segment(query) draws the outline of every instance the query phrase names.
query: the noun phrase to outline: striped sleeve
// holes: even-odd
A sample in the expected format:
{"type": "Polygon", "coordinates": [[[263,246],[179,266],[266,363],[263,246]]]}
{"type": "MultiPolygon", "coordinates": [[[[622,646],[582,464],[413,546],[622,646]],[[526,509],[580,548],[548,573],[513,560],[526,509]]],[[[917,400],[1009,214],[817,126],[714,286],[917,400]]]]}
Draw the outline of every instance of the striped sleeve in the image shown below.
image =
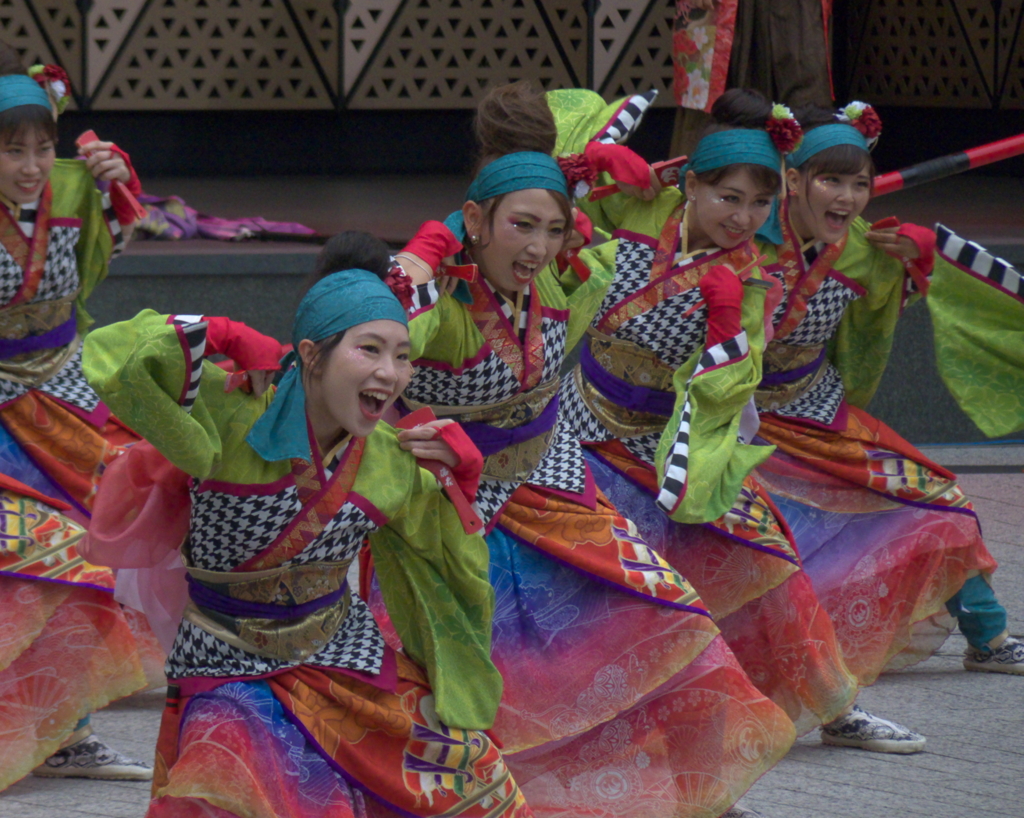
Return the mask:
{"type": "Polygon", "coordinates": [[[208,324],[201,315],[170,315],[167,323],[174,325],[184,357],[187,377],[182,387],[179,403],[186,412],[191,412],[199,392],[206,350],[208,324]]]}
{"type": "Polygon", "coordinates": [[[112,204],[109,189],[101,192],[102,206],[103,215],[112,241],[111,259],[117,256],[123,252],[126,246],[126,241],[121,227],[112,204]]]}
{"type": "Polygon", "coordinates": [[[749,345],[746,332],[742,331],[737,335],[705,350],[687,384],[685,398],[672,444],[665,459],[664,468],[656,504],[669,515],[675,513],[686,494],[690,454],[690,442],[692,411],[691,391],[697,379],[743,360],[749,355],[749,345]]]}
{"type": "Polygon", "coordinates": [[[658,93],[657,88],[643,93],[628,97],[613,117],[594,138],[595,141],[610,144],[624,144],[638,127],[645,113],[654,101],[658,93]]]}

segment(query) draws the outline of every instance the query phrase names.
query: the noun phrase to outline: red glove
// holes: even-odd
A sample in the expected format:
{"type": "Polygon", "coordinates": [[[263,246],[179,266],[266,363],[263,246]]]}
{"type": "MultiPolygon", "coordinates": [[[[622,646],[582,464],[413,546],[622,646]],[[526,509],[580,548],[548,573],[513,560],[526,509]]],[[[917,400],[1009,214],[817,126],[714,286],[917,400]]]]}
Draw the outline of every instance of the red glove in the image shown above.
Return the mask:
{"type": "Polygon", "coordinates": [[[594,141],[587,144],[584,154],[599,172],[607,172],[616,182],[633,185],[643,189],[651,187],[650,167],[646,161],[626,146],[613,144],[607,144],[594,141]]]}
{"type": "Polygon", "coordinates": [[[422,259],[431,270],[436,272],[445,258],[454,254],[463,249],[463,245],[442,222],[432,220],[423,223],[413,238],[401,251],[415,255],[422,259]]]}
{"type": "MultiPolygon", "coordinates": [[[[587,281],[591,274],[590,270],[579,256],[579,247],[572,247],[559,252],[556,258],[559,272],[561,273],[571,266],[581,281],[587,281]]],[[[593,225],[590,219],[581,211],[577,209],[574,227],[575,231],[584,238],[584,246],[591,241],[593,233],[593,225]]]]}
{"type": "MultiPolygon", "coordinates": [[[[133,223],[136,219],[136,213],[132,206],[120,196],[117,187],[113,186],[111,190],[111,203],[119,223],[123,226],[133,223]]],[[[129,192],[137,197],[143,192],[140,180],[131,162],[129,155],[122,149],[113,144],[110,150],[123,158],[131,175],[129,181],[124,183],[129,192]]]]}
{"type": "Polygon", "coordinates": [[[716,264],[701,279],[698,286],[707,304],[708,312],[708,328],[706,346],[710,348],[740,334],[742,330],[741,319],[741,306],[743,298],[743,284],[734,272],[726,266],[716,264]]]}
{"type": "Polygon", "coordinates": [[[459,459],[458,463],[451,471],[462,492],[471,503],[475,500],[478,488],[484,460],[480,451],[458,423],[451,423],[440,428],[436,436],[443,440],[453,451],[459,459]]]}
{"type": "Polygon", "coordinates": [[[930,284],[928,277],[933,272],[935,259],[936,235],[934,231],[919,225],[906,223],[901,225],[897,231],[897,235],[909,238],[917,246],[920,256],[915,259],[911,259],[907,269],[918,290],[922,295],[926,295],[930,284]]]}
{"type": "Polygon", "coordinates": [[[285,349],[278,341],[255,330],[240,322],[233,321],[225,317],[215,317],[203,316],[203,320],[208,322],[206,354],[223,354],[236,363],[241,370],[279,370],[280,360],[285,353],[285,349]]]}

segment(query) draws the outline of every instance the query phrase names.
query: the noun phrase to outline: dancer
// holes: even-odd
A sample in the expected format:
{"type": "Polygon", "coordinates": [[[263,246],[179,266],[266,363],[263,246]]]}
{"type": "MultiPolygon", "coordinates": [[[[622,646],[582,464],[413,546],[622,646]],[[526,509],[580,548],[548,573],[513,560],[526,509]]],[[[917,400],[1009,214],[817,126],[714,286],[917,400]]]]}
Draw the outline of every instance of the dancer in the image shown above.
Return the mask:
{"type": "Polygon", "coordinates": [[[71,93],[65,74],[53,66],[33,68],[36,78],[29,78],[13,48],[0,42],[0,415],[0,502],[4,518],[0,552],[0,609],[4,623],[0,664],[0,791],[35,769],[38,775],[149,779],[151,768],[112,750],[91,732],[89,713],[147,685],[144,663],[159,678],[159,653],[145,624],[113,602],[111,572],[87,564],[75,551],[101,471],[135,435],[113,420],[81,374],[80,340],[91,321],[85,309],[86,298],[107,273],[109,258],[123,247],[134,217],[99,190],[114,180],[138,186],[126,155],[110,143],[95,141],[83,146],[87,161],[56,160],[57,115],[71,93]]]}
{"type": "MultiPolygon", "coordinates": [[[[495,729],[504,743],[508,762],[536,814],[547,816],[605,815],[716,818],[787,751],[795,734],[785,715],[755,689],[736,662],[692,587],[638,536],[634,525],[597,489],[572,430],[557,420],[560,368],[609,284],[598,268],[584,280],[569,266],[559,278],[554,258],[569,245],[574,221],[565,173],[552,156],[559,136],[545,99],[521,84],[494,89],[478,106],[476,126],[482,161],[462,208],[442,223],[429,221],[399,258],[419,284],[410,327],[417,370],[402,400],[408,410],[428,403],[438,415],[458,418],[486,457],[477,504],[488,528],[492,583],[497,593],[492,656],[506,683],[495,729]],[[470,264],[479,275],[450,294],[431,275],[464,272],[470,264]]],[[[589,139],[625,133],[637,110],[628,99],[575,121],[586,132],[587,152],[562,161],[567,168],[606,166],[622,181],[653,192],[647,164],[620,147],[589,139]]]]}
{"type": "Polygon", "coordinates": [[[808,128],[804,143],[790,158],[786,178],[788,195],[767,234],[768,272],[782,284],[786,296],[773,315],[775,334],[765,353],[765,377],[756,396],[761,415],[760,436],[778,449],[758,470],[791,525],[820,599],[832,615],[848,666],[862,685],[871,684],[883,670],[899,668],[928,657],[943,643],[955,620],[969,643],[963,665],[969,670],[1024,673],[1024,643],[1007,633],[1005,611],[996,598],[989,579],[997,564],[984,546],[974,510],[951,472],[932,462],[885,425],[862,410],[875,391],[891,349],[894,325],[906,302],[927,292],[934,259],[935,234],[915,225],[868,226],[860,217],[870,198],[874,168],[868,151],[882,128],[872,107],[853,102],[840,113],[814,107],[800,113],[808,128]]]}
{"type": "Polygon", "coordinates": [[[800,733],[825,723],[825,742],[891,752],[917,752],[925,740],[913,731],[855,708],[856,680],[846,667],[829,617],[819,602],[788,527],[765,490],[748,472],[768,457],[772,449],[753,444],[758,421],[749,402],[760,380],[765,322],[765,282],[758,280],[754,233],[768,217],[780,184],[781,154],[796,144],[800,131],[786,109],[774,108],[757,91],[727,91],[714,105],[715,124],[703,136],[677,188],[666,188],[651,203],[620,195],[589,209],[597,226],[613,230],[614,281],[588,330],[580,364],[563,390],[563,413],[586,448],[598,484],[670,563],[693,582],[751,680],[787,712],[800,733]]]}
{"type": "Polygon", "coordinates": [[[96,330],[85,342],[85,366],[90,382],[111,406],[171,462],[193,477],[186,561],[190,599],[166,667],[171,684],[158,747],[151,816],[272,814],[277,816],[460,815],[526,816],[530,813],[494,742],[484,731],[492,723],[502,683],[488,656],[493,593],[486,579],[487,551],[480,537],[466,535],[433,475],[418,467],[416,458],[437,456],[451,465],[475,452],[453,423],[434,441],[432,427],[403,433],[412,451],[403,451],[397,433],[379,422],[411,377],[406,310],[383,280],[389,269],[336,271],[311,287],[299,307],[292,332],[297,359],[275,391],[260,396],[225,390],[226,373],[203,360],[207,323],[199,316],[161,316],[145,310],[133,320],[96,330]],[[347,568],[369,535],[391,616],[402,635],[406,655],[387,649],[365,604],[347,589],[347,568]]]}

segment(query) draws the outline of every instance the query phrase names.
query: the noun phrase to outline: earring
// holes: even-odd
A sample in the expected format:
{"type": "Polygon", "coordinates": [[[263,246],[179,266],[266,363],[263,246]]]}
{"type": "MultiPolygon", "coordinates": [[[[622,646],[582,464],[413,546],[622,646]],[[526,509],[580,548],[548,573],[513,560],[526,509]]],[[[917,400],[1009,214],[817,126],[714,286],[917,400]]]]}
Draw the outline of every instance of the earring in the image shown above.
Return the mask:
{"type": "Polygon", "coordinates": [[[470,245],[474,245],[479,241],[479,237],[474,234],[469,237],[469,241],[470,245]]]}
{"type": "Polygon", "coordinates": [[[691,202],[695,202],[695,196],[691,195],[689,198],[690,203],[691,202]]]}

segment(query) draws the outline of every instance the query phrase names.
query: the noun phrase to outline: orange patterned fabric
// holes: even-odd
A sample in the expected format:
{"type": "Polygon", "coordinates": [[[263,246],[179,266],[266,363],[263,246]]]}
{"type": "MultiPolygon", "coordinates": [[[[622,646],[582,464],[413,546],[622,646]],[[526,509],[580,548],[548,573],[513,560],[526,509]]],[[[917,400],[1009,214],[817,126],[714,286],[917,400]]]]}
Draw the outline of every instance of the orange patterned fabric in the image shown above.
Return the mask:
{"type": "Polygon", "coordinates": [[[147,685],[135,638],[121,608],[107,592],[86,587],[0,576],[0,791],[21,778],[59,748],[82,717],[147,685]]]}
{"type": "Polygon", "coordinates": [[[532,815],[498,748],[486,733],[450,728],[439,721],[433,709],[433,696],[422,671],[401,654],[397,655],[398,681],[392,692],[340,672],[303,666],[255,683],[233,682],[190,699],[169,698],[161,726],[150,816],[203,815],[202,805],[213,806],[227,815],[296,818],[315,815],[327,818],[374,815],[461,816],[472,818],[528,818],[532,815]],[[296,775],[264,775],[282,761],[280,747],[257,741],[263,724],[276,739],[295,725],[338,776],[326,779],[321,794],[325,802],[314,810],[296,775]],[[283,710],[282,716],[264,704],[258,717],[239,715],[268,688],[283,710]],[[356,790],[344,795],[329,790],[358,780],[373,799],[356,790]],[[236,712],[234,719],[224,716],[229,709],[236,712]]]}
{"type": "Polygon", "coordinates": [[[838,432],[805,425],[797,420],[762,414],[759,434],[782,451],[829,474],[899,500],[953,508],[972,508],[952,473],[931,461],[886,425],[860,409],[850,406],[847,428],[838,432]]]}
{"type": "Polygon", "coordinates": [[[479,279],[468,285],[474,301],[469,307],[469,312],[486,343],[510,369],[522,386],[523,392],[538,385],[544,369],[544,346],[542,330],[542,304],[539,294],[534,290],[531,295],[524,343],[520,343],[517,332],[505,317],[488,285],[479,279]]]}
{"type": "Polygon", "coordinates": [[[43,277],[47,255],[49,234],[49,221],[52,204],[53,193],[51,184],[47,181],[39,203],[33,236],[30,240],[26,239],[11,214],[4,205],[0,205],[0,242],[23,271],[24,275],[21,286],[10,302],[1,306],[9,306],[29,301],[35,296],[43,277]]]}
{"type": "Polygon", "coordinates": [[[34,390],[0,408],[0,419],[11,434],[37,465],[67,492],[78,503],[87,509],[91,507],[100,477],[106,466],[123,451],[123,447],[140,439],[135,434],[112,418],[100,429],[95,428],[61,402],[42,392],[34,390]]]}
{"type": "Polygon", "coordinates": [[[598,491],[595,510],[523,484],[514,494],[500,517],[500,525],[515,537],[578,569],[595,576],[626,591],[647,596],[669,605],[699,613],[707,613],[707,609],[691,586],[637,535],[635,525],[618,513],[604,495],[598,491]]]}

